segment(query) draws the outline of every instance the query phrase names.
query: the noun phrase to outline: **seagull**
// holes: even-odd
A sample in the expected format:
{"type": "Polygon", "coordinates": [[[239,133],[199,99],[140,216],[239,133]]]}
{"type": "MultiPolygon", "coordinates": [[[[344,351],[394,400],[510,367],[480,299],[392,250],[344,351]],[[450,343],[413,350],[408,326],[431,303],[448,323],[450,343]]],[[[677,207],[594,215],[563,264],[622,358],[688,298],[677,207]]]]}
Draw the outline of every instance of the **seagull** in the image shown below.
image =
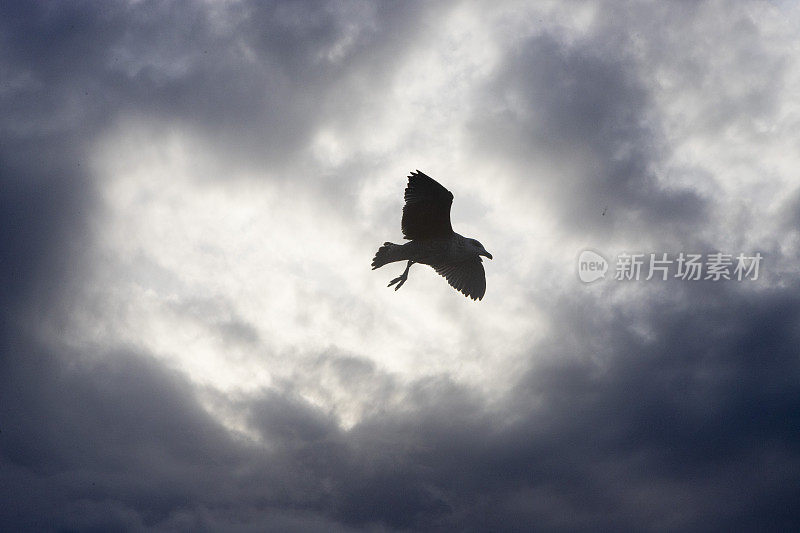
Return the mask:
{"type": "Polygon", "coordinates": [[[405,204],[403,210],[401,227],[404,238],[410,241],[402,245],[386,242],[379,248],[372,262],[373,270],[389,263],[406,260],[407,264],[404,272],[389,283],[389,287],[396,284],[396,291],[407,281],[410,267],[415,263],[428,265],[445,278],[452,287],[473,300],[481,300],[485,293],[486,285],[485,274],[480,255],[492,259],[491,255],[478,240],[465,237],[453,231],[450,220],[450,210],[454,195],[435,180],[420,171],[410,173],[404,196],[405,204]]]}

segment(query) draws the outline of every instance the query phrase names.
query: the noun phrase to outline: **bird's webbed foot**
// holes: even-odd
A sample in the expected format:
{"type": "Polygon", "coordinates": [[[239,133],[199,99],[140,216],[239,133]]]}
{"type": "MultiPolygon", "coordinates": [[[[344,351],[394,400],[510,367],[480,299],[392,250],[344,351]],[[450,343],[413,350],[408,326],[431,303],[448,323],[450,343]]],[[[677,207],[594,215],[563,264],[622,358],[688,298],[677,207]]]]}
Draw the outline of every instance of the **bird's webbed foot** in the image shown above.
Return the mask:
{"type": "Polygon", "coordinates": [[[397,284],[394,289],[397,290],[406,282],[408,278],[408,274],[410,267],[414,262],[409,260],[406,268],[402,274],[398,277],[391,280],[387,287],[391,287],[392,285],[397,284]]]}
{"type": "Polygon", "coordinates": [[[404,284],[407,279],[407,275],[402,275],[390,281],[390,283],[386,286],[390,287],[396,283],[395,290],[397,290],[404,284]]]}

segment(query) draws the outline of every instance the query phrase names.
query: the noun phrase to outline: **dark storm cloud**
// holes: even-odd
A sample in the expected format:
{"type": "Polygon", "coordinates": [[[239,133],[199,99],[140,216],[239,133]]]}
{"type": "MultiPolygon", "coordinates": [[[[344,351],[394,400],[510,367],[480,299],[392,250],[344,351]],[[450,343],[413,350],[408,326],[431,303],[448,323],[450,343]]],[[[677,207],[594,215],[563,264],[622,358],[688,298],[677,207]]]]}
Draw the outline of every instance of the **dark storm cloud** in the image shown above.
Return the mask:
{"type": "Polygon", "coordinates": [[[353,479],[349,487],[367,484],[358,494],[369,495],[370,504],[361,514],[387,508],[382,518],[395,525],[425,528],[435,525],[447,530],[527,530],[532,526],[547,530],[683,530],[692,531],[788,527],[798,519],[791,505],[792,488],[800,475],[800,440],[792,429],[798,422],[797,344],[800,303],[795,295],[769,291],[758,298],[714,287],[710,298],[684,296],[671,304],[647,309],[645,321],[656,336],[645,339],[630,326],[631,318],[618,310],[610,315],[604,305],[586,306],[585,300],[563,302],[560,307],[564,323],[572,325],[540,350],[548,359],[523,378],[505,403],[490,408],[446,381],[419,383],[409,391],[413,400],[409,411],[363,422],[350,433],[351,443],[369,463],[370,477],[353,479]],[[403,520],[391,516],[397,505],[404,505],[403,520]],[[573,329],[582,329],[577,346],[574,341],[573,329]],[[383,450],[374,458],[366,451],[383,450]],[[384,493],[388,485],[397,489],[384,493]]]}
{"type": "Polygon", "coordinates": [[[27,298],[39,296],[45,297],[58,290],[59,273],[71,267],[69,256],[81,242],[82,218],[88,204],[89,188],[79,166],[79,160],[71,151],[71,143],[60,134],[45,134],[22,139],[6,136],[0,146],[0,232],[0,283],[3,287],[0,298],[4,321],[13,321],[14,313],[21,311],[20,307],[27,298]]]}
{"type": "MultiPolygon", "coordinates": [[[[99,362],[83,359],[80,354],[55,354],[23,337],[7,338],[2,349],[13,357],[2,375],[2,417],[0,438],[3,478],[0,488],[4,502],[0,523],[5,530],[37,529],[212,530],[345,530],[320,512],[320,478],[303,461],[318,454],[309,443],[322,433],[314,430],[314,419],[325,417],[277,395],[262,401],[277,418],[261,414],[262,425],[273,436],[284,433],[287,440],[279,450],[270,454],[231,435],[200,407],[188,381],[142,354],[120,353],[99,362]]],[[[323,427],[331,431],[332,421],[323,427]]]]}
{"type": "Polygon", "coordinates": [[[797,519],[787,504],[790,486],[800,473],[797,468],[798,440],[790,428],[796,424],[798,381],[798,364],[794,348],[798,332],[798,301],[795,294],[769,290],[758,296],[726,290],[716,284],[699,291],[684,290],[676,299],[663,298],[643,309],[626,311],[572,302],[563,321],[586,328],[575,351],[585,356],[574,361],[561,347],[552,347],[553,355],[565,360],[544,371],[533,371],[515,401],[550,395],[551,406],[536,426],[546,439],[555,438],[553,449],[571,447],[588,467],[580,479],[597,485],[591,493],[599,498],[598,509],[613,501],[614,508],[602,512],[637,530],[644,521],[651,528],[703,530],[710,529],[756,528],[759,523],[787,524],[797,519]],[[643,319],[651,335],[642,335],[632,325],[643,319]],[[597,321],[597,315],[613,313],[614,319],[597,321]]]}
{"type": "MultiPolygon", "coordinates": [[[[552,322],[560,326],[531,353],[531,366],[503,399],[492,403],[444,375],[405,383],[357,356],[329,352],[310,360],[301,377],[254,396],[217,399],[265,441],[263,445],[229,430],[202,408],[194,383],[136,349],[55,350],[35,322],[58,304],[64,282],[81,274],[81,249],[95,195],[81,165],[88,144],[122,114],[132,113],[190,124],[233,149],[284,164],[306,143],[320,119],[344,120],[337,110],[352,95],[369,97],[363,78],[390,79],[392,59],[429,30],[426,13],[409,3],[380,4],[373,15],[338,11],[326,3],[242,4],[210,10],[200,4],[18,3],[0,7],[0,185],[0,306],[0,529],[277,531],[448,530],[522,531],[535,529],[564,531],[792,529],[800,523],[794,493],[800,481],[799,287],[792,277],[779,289],[709,284],[676,288],[668,298],[645,298],[632,309],[576,294],[553,297],[552,322]],[[342,429],[336,414],[303,400],[296,389],[314,374],[338,380],[372,400],[366,417],[350,429],[342,429]],[[347,31],[355,31],[354,46],[321,61],[347,31]],[[239,45],[243,43],[256,55],[255,64],[239,45]]],[[[706,201],[691,191],[663,191],[652,171],[668,150],[651,115],[648,92],[631,63],[544,35],[532,39],[505,57],[485,96],[489,112],[473,118],[489,134],[475,138],[490,155],[510,159],[521,183],[529,178],[521,168],[539,159],[581,159],[582,166],[561,192],[555,178],[542,176],[566,224],[583,231],[590,226],[568,212],[610,205],[649,227],[703,220],[706,201]]],[[[258,331],[235,314],[223,314],[211,321],[228,344],[258,344],[258,331]]]]}
{"type": "Polygon", "coordinates": [[[405,389],[405,401],[344,431],[329,415],[289,392],[272,392],[240,404],[268,444],[266,449],[233,436],[201,410],[188,383],[145,356],[121,353],[110,362],[67,361],[17,337],[3,349],[18,354],[2,382],[4,499],[2,521],[5,528],[60,526],[170,529],[182,525],[198,529],[261,527],[370,527],[509,531],[528,529],[531,524],[547,530],[678,530],[696,531],[787,527],[798,520],[791,498],[800,474],[799,401],[797,347],[800,303],[794,293],[768,291],[757,298],[718,288],[710,298],[685,297],[647,311],[643,321],[656,335],[644,339],[624,313],[612,313],[606,321],[592,316],[610,312],[602,306],[567,300],[559,307],[564,321],[586,331],[576,344],[568,329],[539,349],[546,359],[522,378],[507,399],[492,405],[444,377],[422,380],[405,389]]]}

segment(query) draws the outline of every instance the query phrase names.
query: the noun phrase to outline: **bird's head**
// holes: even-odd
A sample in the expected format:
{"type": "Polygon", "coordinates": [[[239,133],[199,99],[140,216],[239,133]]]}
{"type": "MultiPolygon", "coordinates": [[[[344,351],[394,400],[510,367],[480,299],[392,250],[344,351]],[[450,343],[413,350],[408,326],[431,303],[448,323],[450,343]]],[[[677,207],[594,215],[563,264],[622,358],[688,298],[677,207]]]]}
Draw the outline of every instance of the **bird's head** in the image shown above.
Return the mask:
{"type": "Polygon", "coordinates": [[[474,239],[467,239],[467,246],[469,247],[470,251],[478,255],[483,255],[491,260],[492,256],[484,247],[480,242],[474,239]]]}

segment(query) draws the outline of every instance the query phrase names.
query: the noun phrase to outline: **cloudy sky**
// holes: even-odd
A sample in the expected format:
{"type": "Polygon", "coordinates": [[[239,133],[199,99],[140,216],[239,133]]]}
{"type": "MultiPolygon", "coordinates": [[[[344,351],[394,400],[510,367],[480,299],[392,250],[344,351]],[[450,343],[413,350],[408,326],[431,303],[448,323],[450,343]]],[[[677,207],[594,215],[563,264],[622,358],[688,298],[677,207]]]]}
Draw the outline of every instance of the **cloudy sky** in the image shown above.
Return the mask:
{"type": "Polygon", "coordinates": [[[797,486],[800,482],[800,10],[794,2],[497,2],[235,1],[4,2],[0,11],[0,494],[0,530],[374,531],[721,531],[798,528],[797,486]],[[401,291],[385,287],[404,268],[399,262],[371,272],[370,259],[383,241],[402,242],[400,219],[406,176],[413,169],[425,171],[454,192],[453,227],[487,246],[487,295],[480,303],[465,299],[427,266],[415,266],[401,291]],[[758,278],[614,280],[618,253],[762,255],[758,278]],[[609,260],[607,278],[588,284],[578,278],[577,257],[588,248],[609,260]]]}

